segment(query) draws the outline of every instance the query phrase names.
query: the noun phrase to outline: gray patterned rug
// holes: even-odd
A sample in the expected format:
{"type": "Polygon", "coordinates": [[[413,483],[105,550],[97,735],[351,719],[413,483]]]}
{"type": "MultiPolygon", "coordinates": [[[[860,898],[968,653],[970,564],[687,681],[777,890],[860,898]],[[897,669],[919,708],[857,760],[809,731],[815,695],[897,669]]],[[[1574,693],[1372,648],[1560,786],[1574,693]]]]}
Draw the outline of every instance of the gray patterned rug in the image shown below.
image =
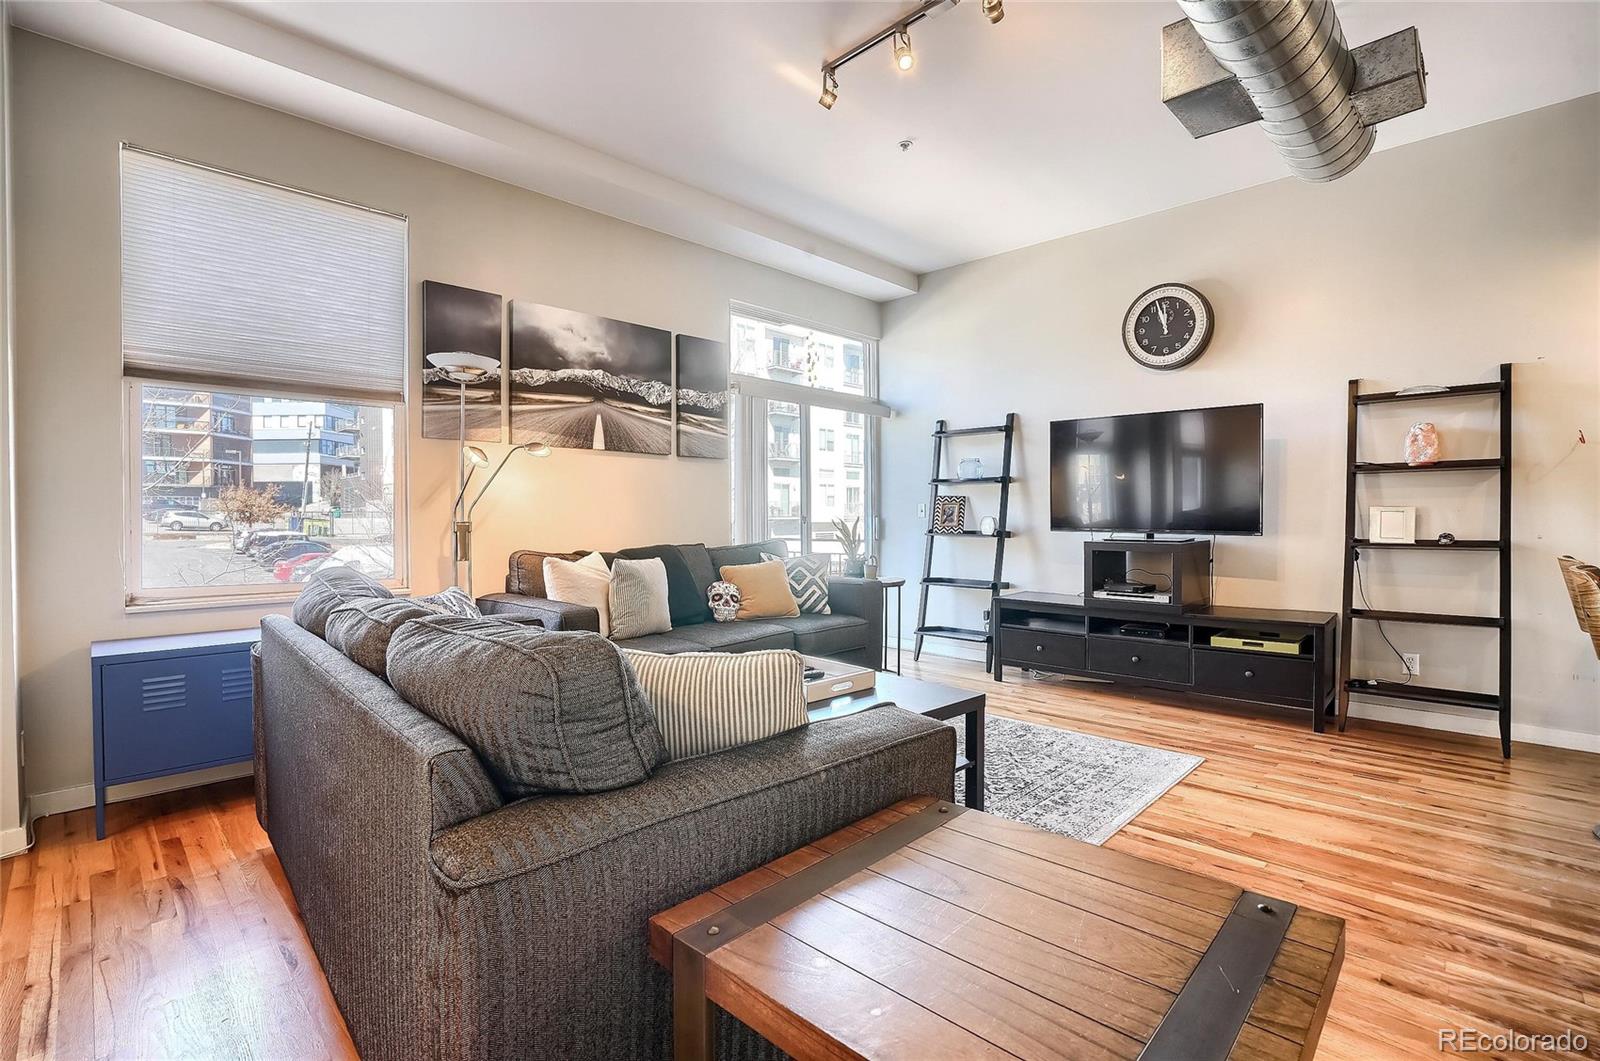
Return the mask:
{"type": "MultiPolygon", "coordinates": [[[[1201,757],[998,716],[988,715],[985,736],[986,812],[1100,845],[1204,761],[1201,757]]],[[[951,721],[961,744],[961,719],[951,721]]]]}

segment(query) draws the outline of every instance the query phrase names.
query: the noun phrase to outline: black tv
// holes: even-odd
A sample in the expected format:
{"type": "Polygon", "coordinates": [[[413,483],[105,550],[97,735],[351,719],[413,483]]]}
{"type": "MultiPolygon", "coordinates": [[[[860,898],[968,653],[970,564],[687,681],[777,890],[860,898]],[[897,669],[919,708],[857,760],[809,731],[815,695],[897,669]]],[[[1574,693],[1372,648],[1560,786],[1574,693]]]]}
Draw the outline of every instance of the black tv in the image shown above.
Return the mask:
{"type": "Polygon", "coordinates": [[[1053,530],[1193,534],[1261,535],[1263,528],[1262,404],[1254,404],[1054,421],[1051,425],[1051,525],[1053,530]]]}

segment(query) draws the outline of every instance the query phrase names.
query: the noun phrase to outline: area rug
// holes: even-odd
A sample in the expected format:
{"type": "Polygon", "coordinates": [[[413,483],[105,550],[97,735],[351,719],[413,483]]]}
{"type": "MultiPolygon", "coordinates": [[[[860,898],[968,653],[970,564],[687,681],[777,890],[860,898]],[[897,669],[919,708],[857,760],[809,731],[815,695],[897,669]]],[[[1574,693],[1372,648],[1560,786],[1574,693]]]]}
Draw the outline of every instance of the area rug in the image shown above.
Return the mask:
{"type": "MultiPolygon", "coordinates": [[[[985,736],[986,811],[1099,846],[1204,761],[1201,757],[998,716],[988,715],[985,736]]],[[[961,744],[963,719],[951,721],[961,744]]]]}

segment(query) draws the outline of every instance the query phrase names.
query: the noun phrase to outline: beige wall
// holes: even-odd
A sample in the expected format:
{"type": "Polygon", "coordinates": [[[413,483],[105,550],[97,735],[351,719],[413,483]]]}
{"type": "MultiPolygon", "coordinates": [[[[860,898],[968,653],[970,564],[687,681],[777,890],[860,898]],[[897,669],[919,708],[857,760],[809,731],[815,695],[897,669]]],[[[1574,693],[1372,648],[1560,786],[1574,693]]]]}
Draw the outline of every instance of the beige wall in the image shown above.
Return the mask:
{"type": "MultiPolygon", "coordinates": [[[[1600,749],[1600,666],[1577,629],[1553,558],[1562,553],[1600,555],[1600,98],[1590,97],[1373,155],[1354,175],[1328,186],[1290,179],[932,274],[916,295],[886,306],[881,373],[884,398],[901,413],[885,430],[885,571],[900,576],[920,571],[930,424],[942,416],[957,426],[992,422],[1014,410],[1023,424],[1006,577],[1025,589],[1081,590],[1082,535],[1048,530],[1048,425],[1051,419],[1255,401],[1265,403],[1267,533],[1259,538],[1222,538],[1216,552],[1220,602],[1337,611],[1340,599],[1346,380],[1361,376],[1374,388],[1490,379],[1499,361],[1515,362],[1514,559],[1514,712],[1519,737],[1600,749]],[[1122,352],[1121,315],[1140,290],[1166,280],[1187,281],[1207,293],[1219,320],[1211,347],[1198,363],[1172,374],[1143,370],[1122,352]]],[[[1494,557],[1392,553],[1373,557],[1366,571],[1375,605],[1418,610],[1494,610],[1494,557]]],[[[1493,481],[1485,475],[1389,476],[1364,503],[1417,504],[1422,533],[1494,538],[1493,481]]],[[[1388,626],[1397,646],[1423,653],[1421,685],[1492,688],[1494,632],[1388,626]]],[[[1412,409],[1438,423],[1454,456],[1493,455],[1492,402],[1412,409]]],[[[1394,407],[1363,439],[1364,459],[1395,460],[1409,419],[1394,407]]],[[[937,589],[930,621],[976,625],[979,594],[937,589]]],[[[1491,717],[1440,710],[1404,719],[1488,732],[1491,717]]],[[[942,557],[960,551],[973,575],[985,565],[987,542],[939,542],[942,557]]],[[[1356,641],[1358,656],[1398,677],[1398,663],[1369,638],[1356,641]]],[[[973,488],[977,514],[993,510],[993,494],[973,488]]]]}
{"type": "MultiPolygon", "coordinates": [[[[21,632],[20,669],[30,792],[55,794],[36,801],[35,812],[82,803],[91,768],[88,644],[91,640],[251,626],[260,609],[217,609],[158,615],[124,613],[120,558],[123,431],[119,339],[117,143],[122,140],[410,216],[413,350],[420,335],[419,281],[434,279],[711,338],[726,335],[728,303],[733,298],[872,335],[880,324],[877,304],[500,183],[25,33],[16,33],[13,50],[17,283],[17,401],[21,632]]],[[[548,461],[519,460],[477,511],[477,589],[498,588],[507,553],[518,546],[611,547],[664,540],[722,542],[729,536],[729,463],[558,450],[548,461]]],[[[434,591],[448,582],[449,512],[455,485],[455,446],[419,437],[415,408],[410,418],[412,583],[420,591],[434,591]]]]}

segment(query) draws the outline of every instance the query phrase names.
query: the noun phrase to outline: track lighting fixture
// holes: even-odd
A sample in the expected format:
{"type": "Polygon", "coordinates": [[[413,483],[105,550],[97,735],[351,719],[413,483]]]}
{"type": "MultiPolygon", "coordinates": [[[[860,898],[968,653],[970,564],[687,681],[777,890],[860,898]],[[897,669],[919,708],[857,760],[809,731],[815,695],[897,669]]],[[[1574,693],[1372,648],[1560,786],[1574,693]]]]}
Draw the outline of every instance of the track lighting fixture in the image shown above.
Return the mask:
{"type": "MultiPolygon", "coordinates": [[[[910,71],[915,66],[916,58],[910,43],[909,28],[915,23],[956,7],[961,0],[925,0],[893,22],[868,35],[853,46],[825,62],[822,67],[823,83],[818,102],[823,108],[831,110],[837,100],[838,81],[836,73],[839,68],[885,41],[892,42],[894,66],[901,72],[910,71]]],[[[998,23],[1004,16],[1002,0],[981,0],[981,10],[991,24],[998,23]]]]}
{"type": "Polygon", "coordinates": [[[894,59],[896,67],[903,72],[911,70],[915,64],[915,56],[911,48],[909,33],[906,29],[902,28],[895,34],[893,49],[894,59]]]}

